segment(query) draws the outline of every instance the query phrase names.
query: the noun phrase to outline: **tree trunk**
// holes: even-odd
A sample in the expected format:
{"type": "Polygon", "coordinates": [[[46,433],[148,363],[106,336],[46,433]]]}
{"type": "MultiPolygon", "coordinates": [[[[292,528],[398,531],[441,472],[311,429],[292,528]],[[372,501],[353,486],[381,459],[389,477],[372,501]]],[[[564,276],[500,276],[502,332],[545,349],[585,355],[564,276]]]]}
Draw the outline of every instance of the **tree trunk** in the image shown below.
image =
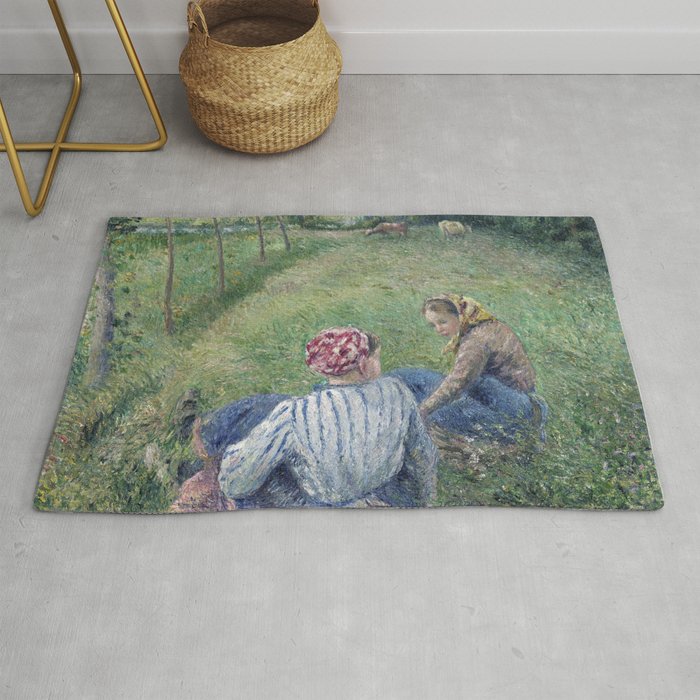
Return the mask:
{"type": "Polygon", "coordinates": [[[165,293],[165,330],[168,335],[172,335],[174,330],[171,303],[173,285],[174,269],[174,249],[172,223],[171,218],[166,218],[167,231],[168,257],[169,262],[165,293]]]}
{"type": "Polygon", "coordinates": [[[224,258],[222,236],[218,224],[217,218],[213,218],[214,226],[217,238],[218,256],[218,263],[219,277],[218,288],[219,294],[223,294],[225,290],[224,258]]]}
{"type": "Polygon", "coordinates": [[[90,350],[86,372],[86,381],[93,386],[98,386],[103,383],[109,372],[109,343],[113,340],[115,308],[114,289],[115,272],[111,265],[108,249],[105,249],[96,277],[97,295],[94,325],[92,331],[90,350]]]}
{"type": "Polygon", "coordinates": [[[265,253],[265,242],[263,233],[262,224],[260,217],[256,217],[259,235],[260,251],[260,261],[263,262],[266,260],[265,253]]]}
{"type": "Polygon", "coordinates": [[[284,239],[286,252],[291,252],[291,246],[290,242],[284,222],[281,216],[278,216],[277,219],[284,239]]]}

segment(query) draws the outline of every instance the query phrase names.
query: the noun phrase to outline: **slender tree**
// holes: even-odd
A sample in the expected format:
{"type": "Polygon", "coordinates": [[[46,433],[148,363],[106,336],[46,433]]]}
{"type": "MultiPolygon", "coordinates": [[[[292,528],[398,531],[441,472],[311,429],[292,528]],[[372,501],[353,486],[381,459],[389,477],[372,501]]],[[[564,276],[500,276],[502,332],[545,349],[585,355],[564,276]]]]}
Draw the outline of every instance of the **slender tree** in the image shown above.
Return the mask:
{"type": "Polygon", "coordinates": [[[287,232],[285,224],[282,217],[278,215],[277,219],[284,239],[286,252],[291,252],[291,246],[289,238],[287,232]]]}
{"type": "Polygon", "coordinates": [[[259,235],[260,251],[260,259],[262,263],[266,260],[265,251],[265,243],[262,225],[261,218],[256,216],[256,220],[258,228],[259,235]]]}
{"type": "Polygon", "coordinates": [[[166,218],[167,232],[168,260],[168,273],[166,282],[165,297],[165,330],[168,335],[172,335],[174,330],[173,323],[173,319],[171,303],[173,285],[174,271],[174,249],[172,223],[171,218],[166,218]]]}
{"type": "Polygon", "coordinates": [[[111,263],[108,247],[105,247],[100,265],[97,272],[95,282],[97,290],[95,317],[86,372],[86,382],[93,386],[98,386],[103,383],[109,372],[109,345],[113,339],[115,310],[114,287],[115,271],[111,263]]]}
{"type": "Polygon", "coordinates": [[[213,221],[217,239],[218,257],[218,271],[219,275],[218,280],[218,288],[219,294],[223,294],[225,290],[224,258],[223,251],[223,244],[221,231],[220,231],[217,218],[213,217],[213,221]]]}

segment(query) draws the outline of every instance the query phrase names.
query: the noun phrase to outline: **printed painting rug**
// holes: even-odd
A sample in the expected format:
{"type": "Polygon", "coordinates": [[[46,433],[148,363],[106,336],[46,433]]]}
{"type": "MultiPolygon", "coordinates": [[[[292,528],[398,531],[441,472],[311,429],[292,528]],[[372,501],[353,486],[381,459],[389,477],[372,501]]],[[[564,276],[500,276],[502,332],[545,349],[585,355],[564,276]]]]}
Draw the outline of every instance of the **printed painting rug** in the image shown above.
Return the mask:
{"type": "Polygon", "coordinates": [[[438,215],[344,217],[302,216],[201,219],[111,218],[60,410],[38,483],[35,504],[40,510],[147,513],[190,512],[268,507],[534,506],[595,509],[659,509],[663,504],[640,397],[618,318],[602,247],[593,219],[438,215]]]}

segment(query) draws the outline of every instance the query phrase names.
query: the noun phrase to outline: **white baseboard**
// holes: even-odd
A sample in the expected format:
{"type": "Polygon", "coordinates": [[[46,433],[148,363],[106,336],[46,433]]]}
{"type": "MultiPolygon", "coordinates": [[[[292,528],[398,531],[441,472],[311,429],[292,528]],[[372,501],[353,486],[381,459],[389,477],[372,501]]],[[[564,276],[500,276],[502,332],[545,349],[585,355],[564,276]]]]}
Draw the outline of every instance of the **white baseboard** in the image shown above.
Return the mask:
{"type": "MultiPolygon", "coordinates": [[[[635,31],[541,31],[521,30],[355,32],[334,30],[328,29],[338,42],[344,55],[344,74],[598,74],[607,73],[700,74],[700,30],[635,31]]],[[[38,74],[71,72],[55,31],[47,29],[0,29],[0,74],[38,74]]],[[[84,73],[128,73],[129,66],[115,32],[107,29],[78,29],[71,34],[84,73]]],[[[187,39],[186,32],[178,29],[166,30],[136,29],[130,32],[146,73],[159,74],[177,73],[179,54],[187,39]]]]}

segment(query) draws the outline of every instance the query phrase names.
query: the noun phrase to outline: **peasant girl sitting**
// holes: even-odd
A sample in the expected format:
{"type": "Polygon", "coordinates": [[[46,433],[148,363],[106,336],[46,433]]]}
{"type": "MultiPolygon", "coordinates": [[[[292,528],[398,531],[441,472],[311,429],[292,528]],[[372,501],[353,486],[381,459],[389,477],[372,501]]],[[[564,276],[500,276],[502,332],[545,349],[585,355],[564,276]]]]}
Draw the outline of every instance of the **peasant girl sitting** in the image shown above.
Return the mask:
{"type": "Polygon", "coordinates": [[[450,340],[442,352],[454,356],[453,367],[447,376],[426,369],[399,369],[392,373],[401,377],[414,390],[423,418],[427,423],[471,439],[482,439],[509,444],[517,443],[537,429],[541,440],[545,440],[544,427],[548,410],[545,401],[535,394],[535,371],[521,342],[509,326],[497,319],[474,299],[453,294],[444,294],[427,299],[422,308],[422,315],[438,334],[450,340]]]}

